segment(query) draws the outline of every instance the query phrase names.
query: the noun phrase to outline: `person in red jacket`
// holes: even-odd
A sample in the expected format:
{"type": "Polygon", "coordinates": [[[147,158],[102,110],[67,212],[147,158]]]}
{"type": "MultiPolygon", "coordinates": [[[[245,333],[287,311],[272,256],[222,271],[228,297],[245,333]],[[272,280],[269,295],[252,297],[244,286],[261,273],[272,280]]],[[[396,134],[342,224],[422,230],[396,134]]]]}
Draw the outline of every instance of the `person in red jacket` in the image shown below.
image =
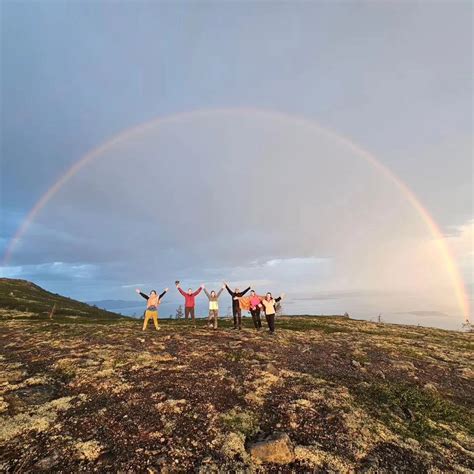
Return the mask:
{"type": "Polygon", "coordinates": [[[181,288],[179,281],[177,281],[176,286],[179,292],[184,296],[185,300],[185,318],[186,322],[191,316],[194,326],[195,324],[195,298],[202,290],[205,284],[202,284],[195,292],[190,287],[185,293],[181,288]]]}

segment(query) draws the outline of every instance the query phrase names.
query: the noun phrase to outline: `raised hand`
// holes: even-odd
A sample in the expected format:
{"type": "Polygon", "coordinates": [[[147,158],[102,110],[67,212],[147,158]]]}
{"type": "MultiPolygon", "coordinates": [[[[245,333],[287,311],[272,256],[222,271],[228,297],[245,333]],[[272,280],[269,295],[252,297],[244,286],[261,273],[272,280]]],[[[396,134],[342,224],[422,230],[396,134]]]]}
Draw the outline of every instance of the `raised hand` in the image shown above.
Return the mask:
{"type": "Polygon", "coordinates": [[[169,290],[169,288],[167,288],[166,287],[165,292],[168,292],[169,290]]]}
{"type": "Polygon", "coordinates": [[[205,289],[203,288],[205,288],[205,284],[203,283],[201,284],[201,288],[205,289]]]}
{"type": "Polygon", "coordinates": [[[135,290],[137,294],[140,294],[141,292],[141,290],[139,289],[137,289],[135,290]]]}
{"type": "Polygon", "coordinates": [[[282,299],[285,298],[286,295],[283,291],[283,294],[282,292],[280,296],[282,299]]]}

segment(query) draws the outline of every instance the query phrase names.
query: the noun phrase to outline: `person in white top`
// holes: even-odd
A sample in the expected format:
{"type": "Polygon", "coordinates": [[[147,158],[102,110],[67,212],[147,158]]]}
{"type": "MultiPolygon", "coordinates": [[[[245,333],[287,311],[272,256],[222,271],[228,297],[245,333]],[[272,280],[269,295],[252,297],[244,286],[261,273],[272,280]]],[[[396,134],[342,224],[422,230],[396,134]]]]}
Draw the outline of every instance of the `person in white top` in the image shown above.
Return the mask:
{"type": "Polygon", "coordinates": [[[222,292],[225,287],[224,285],[217,293],[213,290],[209,293],[205,287],[203,286],[204,291],[209,300],[209,315],[208,319],[209,323],[208,322],[209,327],[213,327],[214,330],[216,330],[218,325],[218,314],[219,310],[218,303],[218,299],[222,292]]]}

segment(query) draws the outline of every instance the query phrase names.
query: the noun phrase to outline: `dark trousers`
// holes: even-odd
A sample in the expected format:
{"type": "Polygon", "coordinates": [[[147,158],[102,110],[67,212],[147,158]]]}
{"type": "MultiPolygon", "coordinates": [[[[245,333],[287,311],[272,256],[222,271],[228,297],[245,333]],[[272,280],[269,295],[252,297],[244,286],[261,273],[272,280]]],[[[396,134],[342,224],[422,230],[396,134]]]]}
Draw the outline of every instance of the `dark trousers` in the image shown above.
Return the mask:
{"type": "Polygon", "coordinates": [[[237,328],[241,328],[241,308],[239,307],[233,307],[233,316],[234,328],[239,327],[237,328]]]}
{"type": "Polygon", "coordinates": [[[266,314],[266,320],[270,331],[272,334],[275,330],[275,314],[266,314]]]}
{"type": "Polygon", "coordinates": [[[260,308],[256,307],[258,308],[252,309],[250,310],[254,325],[255,328],[258,329],[262,327],[262,325],[260,315],[260,308]]]}
{"type": "Polygon", "coordinates": [[[185,307],[185,319],[188,320],[190,316],[192,319],[194,323],[195,321],[195,308],[193,307],[185,307]]]}

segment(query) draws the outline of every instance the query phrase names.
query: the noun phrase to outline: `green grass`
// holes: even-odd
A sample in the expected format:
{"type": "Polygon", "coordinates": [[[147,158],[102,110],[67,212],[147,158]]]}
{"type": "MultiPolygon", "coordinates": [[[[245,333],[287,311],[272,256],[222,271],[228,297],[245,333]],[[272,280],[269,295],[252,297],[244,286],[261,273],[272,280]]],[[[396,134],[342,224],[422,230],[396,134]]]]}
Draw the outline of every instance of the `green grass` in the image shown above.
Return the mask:
{"type": "Polygon", "coordinates": [[[316,330],[326,333],[324,334],[339,333],[345,333],[352,332],[350,328],[344,326],[341,322],[349,321],[347,319],[336,316],[291,316],[287,317],[277,317],[276,322],[276,329],[284,329],[303,332],[309,330],[316,330]]]}
{"type": "Polygon", "coordinates": [[[239,409],[233,409],[228,412],[220,416],[223,424],[229,431],[242,433],[248,438],[257,434],[260,429],[259,422],[259,418],[257,414],[251,411],[239,409]]]}
{"type": "Polygon", "coordinates": [[[391,382],[389,383],[374,383],[367,387],[355,390],[356,399],[373,415],[381,420],[394,431],[405,437],[410,437],[422,441],[435,437],[450,436],[449,432],[435,424],[438,423],[456,425],[470,434],[474,434],[474,423],[472,414],[467,408],[460,406],[433,393],[421,389],[415,386],[399,383],[391,382]]]}

